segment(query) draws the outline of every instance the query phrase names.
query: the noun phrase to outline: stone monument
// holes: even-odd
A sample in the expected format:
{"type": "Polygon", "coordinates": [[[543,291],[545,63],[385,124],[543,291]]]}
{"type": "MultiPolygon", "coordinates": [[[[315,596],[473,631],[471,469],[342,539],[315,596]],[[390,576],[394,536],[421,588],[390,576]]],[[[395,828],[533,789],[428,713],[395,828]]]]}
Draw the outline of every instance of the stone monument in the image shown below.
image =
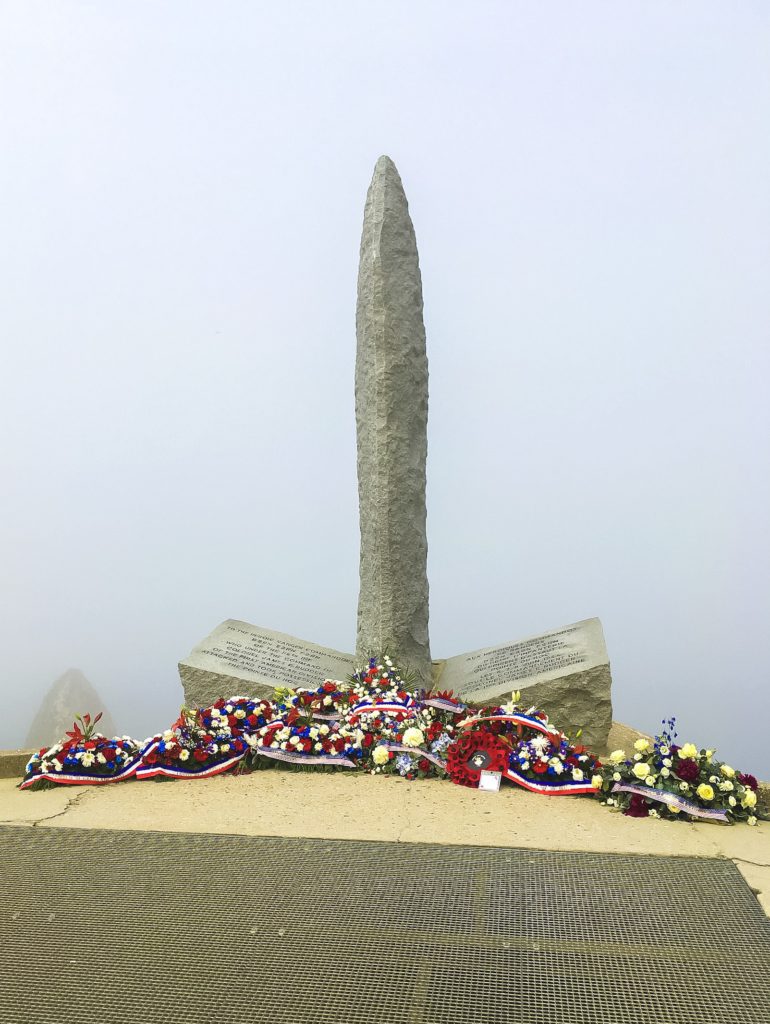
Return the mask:
{"type": "Polygon", "coordinates": [[[543,708],[557,725],[573,737],[581,727],[585,744],[599,751],[605,747],[612,719],[610,669],[600,621],[589,619],[522,641],[431,663],[429,640],[425,483],[426,479],[428,378],[421,281],[415,236],[401,180],[393,162],[385,156],[378,159],[366,201],[360,255],[356,324],[357,344],[355,383],[360,530],[360,573],[356,657],[234,619],[223,622],[178,665],[187,703],[201,705],[231,694],[267,696],[275,686],[314,686],[326,678],[343,679],[367,658],[386,651],[425,688],[450,689],[471,702],[492,704],[509,698],[512,689],[521,689],[524,701],[543,708]]]}
{"type": "Polygon", "coordinates": [[[102,711],[102,718],[97,725],[97,730],[108,737],[115,735],[115,727],[111,716],[95,689],[80,670],[71,667],[52,684],[30,726],[26,739],[26,747],[39,748],[58,742],[73,725],[76,715],[88,713],[93,717],[102,711]]]}
{"type": "Polygon", "coordinates": [[[356,653],[360,662],[374,652],[393,651],[421,685],[430,688],[432,676],[429,644],[426,515],[426,484],[428,377],[421,280],[415,235],[399,173],[387,155],[377,161],[366,201],[359,262],[355,388],[360,534],[360,581],[356,653]]]}

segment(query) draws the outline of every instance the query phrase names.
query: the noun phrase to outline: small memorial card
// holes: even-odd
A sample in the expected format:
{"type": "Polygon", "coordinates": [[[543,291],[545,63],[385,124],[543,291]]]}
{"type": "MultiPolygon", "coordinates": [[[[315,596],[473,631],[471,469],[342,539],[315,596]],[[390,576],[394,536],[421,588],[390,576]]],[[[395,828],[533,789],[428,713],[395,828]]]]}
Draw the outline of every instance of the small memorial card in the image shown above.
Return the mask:
{"type": "Polygon", "coordinates": [[[480,790],[495,792],[499,791],[501,782],[501,772],[483,770],[480,774],[478,788],[480,790]]]}

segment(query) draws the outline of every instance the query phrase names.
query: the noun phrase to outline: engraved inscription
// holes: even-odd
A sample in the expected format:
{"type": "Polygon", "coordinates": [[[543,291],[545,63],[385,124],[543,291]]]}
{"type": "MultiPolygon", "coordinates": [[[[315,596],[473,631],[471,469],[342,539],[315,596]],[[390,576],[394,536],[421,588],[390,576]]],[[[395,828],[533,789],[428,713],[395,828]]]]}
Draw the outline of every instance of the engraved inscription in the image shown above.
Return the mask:
{"type": "Polygon", "coordinates": [[[580,631],[577,627],[570,627],[561,631],[464,657],[464,668],[468,688],[478,690],[539,675],[548,672],[582,664],[588,660],[585,650],[574,642],[580,631]]]}
{"type": "Polygon", "coordinates": [[[325,677],[344,678],[353,671],[353,660],[332,655],[323,650],[288,639],[255,633],[241,627],[229,626],[223,634],[214,638],[210,646],[199,648],[198,653],[215,659],[222,665],[233,669],[235,675],[244,672],[275,681],[282,685],[316,687],[325,677]]]}

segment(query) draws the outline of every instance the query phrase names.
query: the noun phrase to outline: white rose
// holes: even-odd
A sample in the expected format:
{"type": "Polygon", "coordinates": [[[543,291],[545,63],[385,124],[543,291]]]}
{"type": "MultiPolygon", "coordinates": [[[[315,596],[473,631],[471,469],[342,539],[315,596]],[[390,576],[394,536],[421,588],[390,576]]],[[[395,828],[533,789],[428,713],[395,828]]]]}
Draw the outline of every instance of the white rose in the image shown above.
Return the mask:
{"type": "Polygon", "coordinates": [[[670,775],[670,771],[668,767],[663,767],[661,770],[661,774],[663,777],[667,777],[670,775]]]}
{"type": "Polygon", "coordinates": [[[731,795],[728,799],[728,804],[732,807],[736,806],[737,801],[735,797],[731,795]]]}
{"type": "Polygon", "coordinates": [[[319,731],[321,735],[327,735],[329,732],[329,726],[325,724],[324,723],[321,727],[320,725],[319,731]]]}
{"type": "Polygon", "coordinates": [[[405,746],[418,747],[424,743],[424,734],[419,728],[411,727],[406,729],[403,735],[403,742],[405,746]]]}
{"type": "Polygon", "coordinates": [[[584,776],[583,771],[575,767],[572,772],[572,777],[574,781],[578,782],[582,782],[584,780],[584,776]]]}
{"type": "Polygon", "coordinates": [[[596,789],[601,789],[603,781],[601,774],[597,774],[592,777],[591,782],[592,786],[596,789]]]}
{"type": "Polygon", "coordinates": [[[636,763],[633,768],[633,773],[637,778],[642,779],[646,778],[650,771],[649,767],[646,763],[640,762],[642,763],[636,763]]]}
{"type": "Polygon", "coordinates": [[[752,815],[747,818],[747,824],[751,826],[753,826],[757,825],[757,819],[756,817],[752,815]]]}
{"type": "Polygon", "coordinates": [[[640,752],[644,752],[648,750],[650,746],[649,741],[645,738],[640,738],[635,741],[634,746],[635,750],[640,752]]]}
{"type": "Polygon", "coordinates": [[[619,749],[612,752],[609,756],[609,762],[617,764],[625,760],[626,756],[624,750],[619,749]]]}
{"type": "Polygon", "coordinates": [[[619,772],[615,772],[614,774],[613,772],[613,780],[617,782],[620,782],[622,778],[621,774],[619,772]]]}

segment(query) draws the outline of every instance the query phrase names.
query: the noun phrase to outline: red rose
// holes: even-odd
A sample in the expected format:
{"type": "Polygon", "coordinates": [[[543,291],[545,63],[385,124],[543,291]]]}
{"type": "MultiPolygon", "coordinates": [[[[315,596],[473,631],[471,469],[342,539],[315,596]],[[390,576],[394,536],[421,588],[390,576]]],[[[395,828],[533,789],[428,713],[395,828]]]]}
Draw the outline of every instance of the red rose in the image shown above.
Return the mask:
{"type": "Polygon", "coordinates": [[[537,774],[543,774],[547,772],[548,768],[548,764],[541,761],[534,762],[533,769],[537,774]]]}
{"type": "Polygon", "coordinates": [[[84,749],[88,750],[92,750],[97,747],[97,743],[94,741],[88,741],[84,743],[84,749]]]}
{"type": "Polygon", "coordinates": [[[193,756],[197,761],[202,762],[207,760],[208,754],[202,749],[198,748],[193,752],[193,756]]]}
{"type": "Polygon", "coordinates": [[[363,746],[368,748],[372,745],[374,741],[374,737],[370,733],[366,733],[363,738],[362,743],[363,746]]]}
{"type": "Polygon", "coordinates": [[[116,752],[114,748],[106,747],[102,752],[107,762],[113,762],[116,756],[116,752]]]}
{"type": "Polygon", "coordinates": [[[336,686],[332,681],[328,681],[323,684],[322,690],[327,693],[332,693],[336,691],[336,686]]]}
{"type": "Polygon", "coordinates": [[[153,750],[145,755],[144,760],[146,764],[152,765],[157,764],[158,756],[153,750]]]}
{"type": "Polygon", "coordinates": [[[247,717],[246,721],[253,727],[257,725],[258,720],[256,714],[252,714],[247,717]]]}
{"type": "Polygon", "coordinates": [[[418,762],[418,767],[421,771],[425,772],[429,771],[431,767],[431,763],[425,758],[420,758],[418,762]]]}

